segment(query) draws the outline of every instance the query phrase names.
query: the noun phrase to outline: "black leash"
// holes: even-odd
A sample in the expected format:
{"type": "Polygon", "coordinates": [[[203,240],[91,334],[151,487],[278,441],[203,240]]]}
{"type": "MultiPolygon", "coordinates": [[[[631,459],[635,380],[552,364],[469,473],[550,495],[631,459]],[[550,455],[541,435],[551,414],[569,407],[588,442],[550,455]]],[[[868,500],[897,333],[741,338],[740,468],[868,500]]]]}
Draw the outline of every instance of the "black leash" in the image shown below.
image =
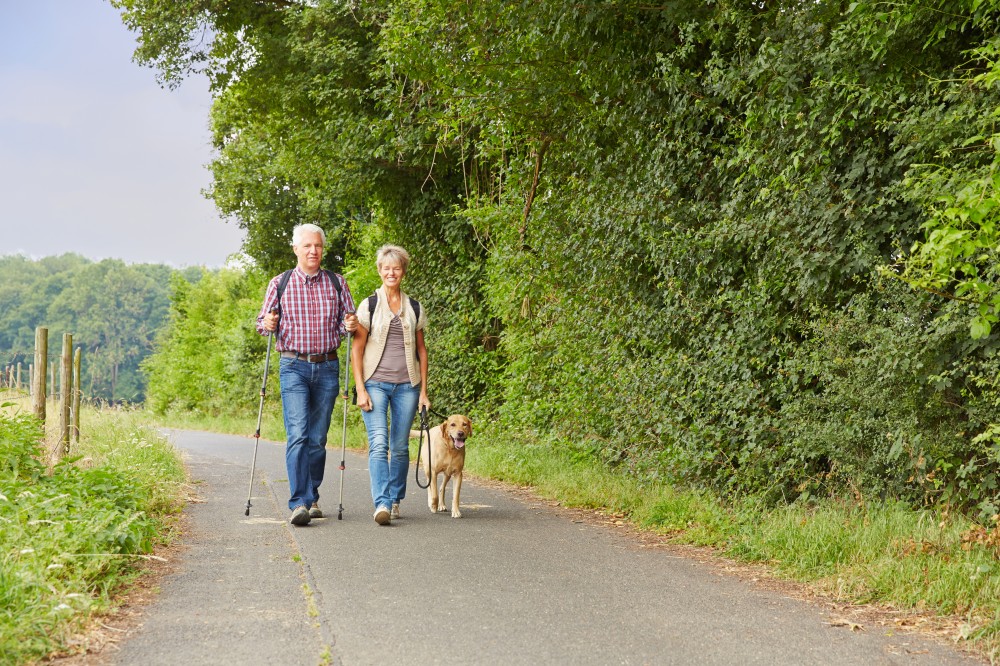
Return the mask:
{"type": "Polygon", "coordinates": [[[430,433],[426,407],[421,407],[419,432],[420,434],[418,446],[417,458],[415,468],[415,481],[420,489],[427,489],[430,484],[430,477],[428,476],[426,484],[421,484],[419,480],[419,472],[421,465],[421,452],[425,430],[428,434],[428,468],[432,471],[431,458],[430,433]]]}
{"type": "Polygon", "coordinates": [[[448,420],[448,416],[445,415],[440,413],[433,409],[430,409],[430,413],[444,420],[448,420]]]}

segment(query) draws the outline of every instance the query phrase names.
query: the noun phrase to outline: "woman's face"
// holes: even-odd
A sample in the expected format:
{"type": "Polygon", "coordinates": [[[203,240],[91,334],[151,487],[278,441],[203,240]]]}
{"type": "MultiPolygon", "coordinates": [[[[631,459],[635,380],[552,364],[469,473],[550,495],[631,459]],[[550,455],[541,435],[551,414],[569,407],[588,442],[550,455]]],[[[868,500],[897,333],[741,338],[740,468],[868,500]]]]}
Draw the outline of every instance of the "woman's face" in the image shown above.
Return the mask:
{"type": "Polygon", "coordinates": [[[394,288],[398,288],[405,273],[401,266],[398,262],[388,259],[383,261],[378,270],[384,286],[394,288]]]}

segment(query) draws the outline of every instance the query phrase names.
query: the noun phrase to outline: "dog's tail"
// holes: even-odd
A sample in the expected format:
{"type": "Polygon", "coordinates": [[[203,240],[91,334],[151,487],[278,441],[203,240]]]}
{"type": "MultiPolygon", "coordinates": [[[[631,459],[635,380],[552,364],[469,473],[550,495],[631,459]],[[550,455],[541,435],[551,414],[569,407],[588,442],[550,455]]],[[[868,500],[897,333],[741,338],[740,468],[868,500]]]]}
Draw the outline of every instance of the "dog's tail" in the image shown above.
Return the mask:
{"type": "Polygon", "coordinates": [[[409,433],[409,438],[412,439],[419,439],[420,435],[420,431],[418,430],[410,430],[409,433]]]}

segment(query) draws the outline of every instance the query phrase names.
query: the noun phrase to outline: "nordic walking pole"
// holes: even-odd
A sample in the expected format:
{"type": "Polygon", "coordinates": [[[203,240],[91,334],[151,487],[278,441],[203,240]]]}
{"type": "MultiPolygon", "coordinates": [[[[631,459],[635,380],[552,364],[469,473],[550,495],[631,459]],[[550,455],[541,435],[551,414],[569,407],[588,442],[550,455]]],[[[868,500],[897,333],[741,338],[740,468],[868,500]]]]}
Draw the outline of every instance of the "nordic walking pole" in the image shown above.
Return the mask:
{"type": "Polygon", "coordinates": [[[342,520],[343,510],[343,496],[346,453],[347,422],[349,399],[350,372],[351,344],[352,334],[348,333],[347,338],[344,391],[343,395],[344,399],[343,435],[342,440],[342,455],[340,465],[340,500],[338,512],[338,520],[342,520]]]}
{"type": "Polygon", "coordinates": [[[254,450],[253,454],[250,478],[250,484],[246,506],[245,515],[249,516],[251,506],[252,486],[258,445],[259,441],[262,417],[262,413],[266,392],[266,387],[269,368],[269,361],[271,353],[271,348],[274,335],[273,332],[268,334],[268,343],[266,355],[265,364],[260,395],[254,450]]]}

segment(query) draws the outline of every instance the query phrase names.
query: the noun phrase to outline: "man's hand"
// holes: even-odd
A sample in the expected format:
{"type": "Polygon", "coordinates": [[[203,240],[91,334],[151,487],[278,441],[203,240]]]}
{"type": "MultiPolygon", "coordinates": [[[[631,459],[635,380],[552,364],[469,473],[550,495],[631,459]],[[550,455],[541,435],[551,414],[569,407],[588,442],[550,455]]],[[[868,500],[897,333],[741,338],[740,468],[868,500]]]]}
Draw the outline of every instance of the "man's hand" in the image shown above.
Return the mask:
{"type": "Polygon", "coordinates": [[[271,311],[261,319],[261,324],[263,329],[269,332],[273,332],[277,329],[279,318],[277,311],[271,311]]]}
{"type": "Polygon", "coordinates": [[[358,326],[358,320],[356,314],[352,313],[347,313],[344,318],[344,322],[345,328],[347,332],[353,334],[358,326]]]}

